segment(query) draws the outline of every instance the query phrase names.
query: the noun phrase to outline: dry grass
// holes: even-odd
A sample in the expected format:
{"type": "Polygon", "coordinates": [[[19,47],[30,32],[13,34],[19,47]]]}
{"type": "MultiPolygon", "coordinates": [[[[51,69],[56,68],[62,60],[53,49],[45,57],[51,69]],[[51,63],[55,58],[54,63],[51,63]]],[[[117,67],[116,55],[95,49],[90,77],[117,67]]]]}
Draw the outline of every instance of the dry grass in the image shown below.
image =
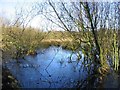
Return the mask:
{"type": "Polygon", "coordinates": [[[51,33],[47,32],[43,32],[30,28],[26,28],[23,33],[23,30],[21,28],[15,27],[4,27],[2,28],[3,30],[2,34],[3,40],[1,48],[3,49],[3,51],[8,53],[12,56],[11,57],[17,58],[25,56],[23,55],[35,54],[36,50],[37,49],[42,48],[46,48],[52,45],[59,46],[60,46],[60,45],[64,47],[69,45],[69,48],[72,42],[72,39],[71,38],[61,34],[60,32],[51,33]],[[61,35],[64,36],[62,39],[61,35]]]}

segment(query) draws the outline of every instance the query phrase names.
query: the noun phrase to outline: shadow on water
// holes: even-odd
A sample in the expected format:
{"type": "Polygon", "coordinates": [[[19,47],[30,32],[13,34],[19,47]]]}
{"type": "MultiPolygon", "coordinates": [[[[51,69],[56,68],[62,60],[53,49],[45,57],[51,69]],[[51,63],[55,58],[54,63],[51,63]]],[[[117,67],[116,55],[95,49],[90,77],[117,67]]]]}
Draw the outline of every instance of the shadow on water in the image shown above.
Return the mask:
{"type": "Polygon", "coordinates": [[[46,49],[42,49],[37,51],[38,54],[35,56],[25,56],[25,59],[19,59],[20,63],[17,63],[16,60],[12,60],[8,63],[6,65],[12,73],[17,79],[22,87],[25,88],[58,88],[65,87],[70,88],[77,87],[78,81],[79,83],[79,84],[86,79],[88,75],[87,68],[82,64],[84,61],[84,55],[80,51],[82,57],[81,58],[79,61],[76,53],[73,53],[71,58],[70,60],[70,56],[72,52],[72,51],[62,49],[62,47],[56,47],[52,46],[46,49]]]}

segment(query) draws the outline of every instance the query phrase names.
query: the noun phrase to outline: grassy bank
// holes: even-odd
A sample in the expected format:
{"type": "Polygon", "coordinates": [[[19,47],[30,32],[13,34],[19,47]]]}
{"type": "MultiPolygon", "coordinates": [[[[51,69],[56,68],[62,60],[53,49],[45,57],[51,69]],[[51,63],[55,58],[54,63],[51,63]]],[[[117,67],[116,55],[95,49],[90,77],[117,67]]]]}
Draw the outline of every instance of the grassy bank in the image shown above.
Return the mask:
{"type": "MultiPolygon", "coordinates": [[[[90,53],[92,53],[89,51],[91,51],[94,45],[94,41],[91,32],[87,31],[88,32],[73,32],[59,31],[55,31],[43,32],[39,30],[32,28],[27,28],[23,29],[19,27],[8,26],[6,27],[2,27],[2,39],[3,37],[2,45],[1,47],[4,52],[10,53],[11,56],[15,58],[16,57],[20,57],[26,55],[30,55],[35,54],[36,49],[42,48],[46,48],[52,45],[57,46],[61,46],[66,49],[75,50],[79,48],[85,52],[87,52],[83,54],[90,53]]],[[[118,41],[117,36],[114,39],[115,32],[112,31],[114,30],[100,30],[96,33],[98,33],[98,40],[101,50],[101,56],[105,56],[102,58],[105,59],[107,55],[111,56],[111,58],[113,54],[111,53],[113,52],[116,45],[113,46],[114,42],[114,40],[118,41]]]]}
{"type": "Polygon", "coordinates": [[[14,27],[2,27],[3,33],[2,31],[3,42],[2,40],[2,45],[1,47],[4,53],[9,54],[12,58],[16,58],[23,57],[25,55],[32,55],[36,54],[36,49],[43,48],[47,48],[52,45],[59,46],[61,45],[62,46],[66,48],[70,48],[71,42],[72,44],[72,39],[68,36],[67,35],[69,34],[65,33],[64,32],[64,36],[62,32],[42,32],[42,31],[31,28],[26,28],[24,31],[22,28],[14,27]]]}

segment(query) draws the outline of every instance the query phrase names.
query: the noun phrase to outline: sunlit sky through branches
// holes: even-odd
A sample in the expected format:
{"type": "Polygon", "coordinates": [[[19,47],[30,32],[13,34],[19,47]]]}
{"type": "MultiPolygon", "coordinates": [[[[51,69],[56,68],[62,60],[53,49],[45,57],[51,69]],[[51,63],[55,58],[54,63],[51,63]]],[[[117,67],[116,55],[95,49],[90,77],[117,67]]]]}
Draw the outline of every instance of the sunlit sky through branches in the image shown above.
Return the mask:
{"type": "MultiPolygon", "coordinates": [[[[44,0],[0,0],[0,17],[8,19],[10,22],[11,23],[15,21],[17,17],[18,11],[19,13],[22,8],[23,12],[22,10],[23,16],[24,17],[25,17],[24,15],[27,15],[26,12],[29,12],[35,4],[39,2],[39,3],[42,2],[46,2],[47,0],[42,1],[44,0]]],[[[48,29],[51,30],[49,29],[58,30],[61,29],[56,25],[53,24],[44,17],[44,16],[40,14],[33,16],[35,15],[31,15],[33,14],[37,14],[34,12],[32,12],[32,14],[30,14],[28,18],[25,18],[23,20],[25,19],[26,23],[29,22],[28,25],[29,26],[36,28],[42,29],[46,29],[46,30],[48,29]],[[30,23],[29,21],[30,19],[30,23]]],[[[68,2],[70,1],[69,0],[68,0],[64,0],[62,1],[68,2]]],[[[105,0],[111,2],[114,0],[105,0]]],[[[57,2],[61,0],[53,0],[57,2]]],[[[88,1],[92,1],[93,0],[88,0],[88,1]]],[[[75,1],[74,0],[70,0],[71,1],[75,1]]],[[[100,0],[98,1],[102,1],[104,0],[100,0]]],[[[116,0],[114,1],[118,1],[120,0],[116,0]]],[[[84,1],[86,0],[81,0],[84,1]]],[[[95,1],[97,0],[94,0],[95,1]]],[[[37,9],[36,10],[37,12],[37,9]]]]}

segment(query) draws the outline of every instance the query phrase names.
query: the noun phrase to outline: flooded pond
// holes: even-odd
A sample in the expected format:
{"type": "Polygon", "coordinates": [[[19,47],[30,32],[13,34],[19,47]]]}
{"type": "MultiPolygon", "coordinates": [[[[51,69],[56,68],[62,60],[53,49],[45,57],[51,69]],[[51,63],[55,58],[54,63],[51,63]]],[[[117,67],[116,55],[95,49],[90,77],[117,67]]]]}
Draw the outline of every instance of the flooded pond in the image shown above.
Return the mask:
{"type": "Polygon", "coordinates": [[[88,74],[87,69],[82,63],[84,62],[84,56],[80,50],[81,57],[78,61],[77,53],[73,53],[71,59],[70,58],[72,51],[62,49],[62,47],[58,47],[52,46],[46,49],[41,49],[36,52],[39,53],[35,56],[25,56],[25,59],[19,59],[20,63],[17,63],[16,60],[12,60],[6,64],[7,67],[17,79],[22,87],[25,88],[59,88],[63,87],[70,88],[77,87],[78,82],[83,81],[87,78],[88,74]]]}

